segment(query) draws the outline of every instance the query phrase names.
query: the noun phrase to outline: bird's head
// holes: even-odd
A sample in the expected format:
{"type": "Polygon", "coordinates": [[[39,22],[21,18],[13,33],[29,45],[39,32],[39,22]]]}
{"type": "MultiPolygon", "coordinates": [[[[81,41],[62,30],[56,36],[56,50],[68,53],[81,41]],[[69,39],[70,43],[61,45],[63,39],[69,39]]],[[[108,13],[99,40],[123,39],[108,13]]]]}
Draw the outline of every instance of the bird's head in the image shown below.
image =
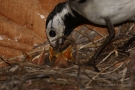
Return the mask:
{"type": "Polygon", "coordinates": [[[57,5],[55,7],[52,11],[48,16],[46,22],[46,32],[48,40],[55,51],[61,52],[62,50],[68,46],[68,43],[67,45],[65,44],[64,44],[66,40],[66,39],[73,30],[73,29],[79,25],[84,21],[80,20],[78,19],[80,19],[80,15],[76,12],[70,8],[70,7],[67,2],[62,2],[64,3],[60,3],[57,5]]]}
{"type": "Polygon", "coordinates": [[[75,25],[75,23],[74,23],[76,18],[74,16],[70,8],[67,3],[68,2],[64,2],[62,3],[58,3],[60,4],[56,5],[52,12],[48,15],[46,22],[46,31],[47,37],[50,43],[50,44],[53,48],[55,50],[59,51],[59,52],[63,50],[61,49],[63,49],[68,45],[63,46],[67,37],[72,31],[75,25]]]}

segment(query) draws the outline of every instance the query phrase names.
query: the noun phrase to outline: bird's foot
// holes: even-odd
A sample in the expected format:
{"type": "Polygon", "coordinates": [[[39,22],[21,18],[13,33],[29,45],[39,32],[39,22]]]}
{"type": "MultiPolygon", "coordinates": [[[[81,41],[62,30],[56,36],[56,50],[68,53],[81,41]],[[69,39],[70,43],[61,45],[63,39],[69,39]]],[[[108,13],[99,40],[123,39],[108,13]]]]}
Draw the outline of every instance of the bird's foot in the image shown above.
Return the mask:
{"type": "Polygon", "coordinates": [[[89,60],[86,64],[88,66],[92,66],[96,72],[100,72],[97,66],[96,65],[96,61],[95,63],[96,58],[93,57],[90,59],[89,60]]]}

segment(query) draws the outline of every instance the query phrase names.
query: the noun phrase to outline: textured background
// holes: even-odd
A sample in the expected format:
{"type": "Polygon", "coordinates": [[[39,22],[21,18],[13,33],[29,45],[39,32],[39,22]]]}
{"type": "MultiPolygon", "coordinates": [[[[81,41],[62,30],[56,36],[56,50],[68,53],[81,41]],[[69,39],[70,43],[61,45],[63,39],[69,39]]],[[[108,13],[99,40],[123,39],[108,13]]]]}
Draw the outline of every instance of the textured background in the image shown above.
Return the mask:
{"type": "Polygon", "coordinates": [[[0,56],[7,58],[16,56],[23,53],[21,52],[23,51],[30,52],[35,45],[43,43],[46,41],[45,28],[45,21],[48,14],[54,7],[58,2],[65,1],[63,0],[0,0],[0,56]]]}

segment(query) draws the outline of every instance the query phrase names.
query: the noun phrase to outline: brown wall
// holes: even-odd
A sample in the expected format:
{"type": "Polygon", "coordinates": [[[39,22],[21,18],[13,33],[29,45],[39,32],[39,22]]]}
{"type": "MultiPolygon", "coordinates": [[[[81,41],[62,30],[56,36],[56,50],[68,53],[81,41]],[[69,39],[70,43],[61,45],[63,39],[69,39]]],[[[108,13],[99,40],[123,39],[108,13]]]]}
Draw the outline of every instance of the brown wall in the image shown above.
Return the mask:
{"type": "Polygon", "coordinates": [[[22,51],[30,52],[32,50],[33,46],[44,42],[48,39],[46,39],[45,30],[45,22],[46,18],[49,13],[54,7],[56,4],[65,0],[0,0],[0,56],[7,58],[16,56],[17,55],[22,54],[22,51]]]}

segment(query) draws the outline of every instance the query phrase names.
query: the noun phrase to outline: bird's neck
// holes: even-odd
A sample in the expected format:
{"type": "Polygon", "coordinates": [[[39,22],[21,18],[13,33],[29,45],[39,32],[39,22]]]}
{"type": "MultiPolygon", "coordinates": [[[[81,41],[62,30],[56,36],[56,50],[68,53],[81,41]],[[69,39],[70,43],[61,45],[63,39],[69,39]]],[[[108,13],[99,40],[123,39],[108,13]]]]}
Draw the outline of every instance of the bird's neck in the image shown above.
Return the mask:
{"type": "Polygon", "coordinates": [[[66,2],[65,6],[66,4],[66,9],[68,13],[66,14],[65,14],[64,18],[64,22],[66,29],[65,27],[65,32],[64,33],[68,35],[72,32],[73,29],[80,25],[89,23],[89,22],[86,18],[82,16],[78,13],[72,9],[70,7],[66,2]],[[70,30],[70,31],[69,32],[69,30],[70,30]]]}

